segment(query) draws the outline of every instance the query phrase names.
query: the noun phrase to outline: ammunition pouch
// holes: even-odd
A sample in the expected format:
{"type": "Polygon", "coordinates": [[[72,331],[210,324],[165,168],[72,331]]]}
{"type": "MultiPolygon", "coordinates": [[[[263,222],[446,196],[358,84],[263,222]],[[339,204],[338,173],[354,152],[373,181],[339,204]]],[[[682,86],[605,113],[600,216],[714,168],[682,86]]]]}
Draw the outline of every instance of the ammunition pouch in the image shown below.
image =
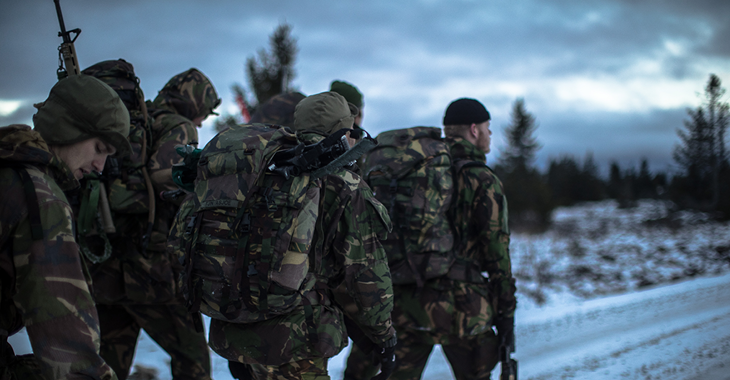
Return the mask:
{"type": "Polygon", "coordinates": [[[475,264],[469,261],[465,261],[457,258],[450,268],[446,276],[450,279],[458,281],[466,282],[471,283],[485,283],[487,280],[481,273],[477,268],[475,264]]]}

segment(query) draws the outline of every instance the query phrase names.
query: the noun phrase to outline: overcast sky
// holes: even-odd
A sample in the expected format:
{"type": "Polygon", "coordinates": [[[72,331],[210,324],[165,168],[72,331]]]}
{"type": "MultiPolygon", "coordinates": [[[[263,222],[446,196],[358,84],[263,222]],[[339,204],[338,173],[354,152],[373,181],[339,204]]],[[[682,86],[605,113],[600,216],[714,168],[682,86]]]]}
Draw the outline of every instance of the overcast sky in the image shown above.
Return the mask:
{"type": "MultiPolygon", "coordinates": [[[[730,0],[611,0],[495,1],[419,0],[377,1],[272,0],[262,1],[222,0],[128,0],[122,1],[60,0],[67,29],[83,29],[75,44],[82,69],[102,60],[122,58],[133,64],[147,98],[151,100],[171,76],[196,66],[212,80],[223,100],[219,113],[237,113],[230,88],[235,82],[249,86],[244,75],[245,59],[269,44],[269,36],[280,22],[290,23],[300,51],[297,57],[295,87],[307,95],[326,91],[332,79],[350,81],[364,93],[364,128],[374,134],[386,130],[421,125],[440,126],[444,110],[451,100],[461,97],[474,97],[484,103],[492,115],[493,142],[489,162],[498,160],[513,102],[521,96],[539,124],[536,136],[543,147],[538,153],[538,163],[542,168],[549,160],[568,154],[582,160],[590,151],[605,172],[610,161],[637,167],[642,157],[647,157],[654,170],[673,170],[671,152],[678,139],[676,131],[687,117],[686,107],[697,107],[710,72],[718,75],[726,88],[730,80],[730,0]]],[[[32,103],[44,100],[57,78],[59,36],[54,4],[51,0],[0,0],[0,124],[31,123],[32,103]]],[[[210,117],[200,130],[202,143],[214,135],[210,117]]]]}

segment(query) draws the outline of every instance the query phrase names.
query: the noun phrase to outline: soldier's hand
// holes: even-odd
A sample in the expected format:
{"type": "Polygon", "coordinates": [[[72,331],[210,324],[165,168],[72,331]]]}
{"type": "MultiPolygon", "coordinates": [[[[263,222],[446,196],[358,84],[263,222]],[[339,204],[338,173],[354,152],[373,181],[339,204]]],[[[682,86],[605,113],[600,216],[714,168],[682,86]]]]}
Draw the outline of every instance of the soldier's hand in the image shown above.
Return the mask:
{"type": "Polygon", "coordinates": [[[376,349],[376,361],[375,365],[380,365],[380,373],[370,380],[387,380],[395,369],[395,350],[397,339],[394,335],[392,338],[387,341],[381,346],[376,349]]]}
{"type": "Polygon", "coordinates": [[[514,347],[514,317],[510,318],[499,318],[495,320],[494,325],[497,330],[498,336],[502,342],[508,343],[511,347],[514,347]]]}

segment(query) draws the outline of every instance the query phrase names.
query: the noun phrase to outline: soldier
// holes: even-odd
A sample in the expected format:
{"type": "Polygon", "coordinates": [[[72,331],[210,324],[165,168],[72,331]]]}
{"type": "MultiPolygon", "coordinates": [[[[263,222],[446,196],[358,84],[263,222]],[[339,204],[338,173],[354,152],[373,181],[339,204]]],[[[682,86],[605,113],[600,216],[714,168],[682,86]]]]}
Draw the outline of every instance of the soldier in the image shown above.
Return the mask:
{"type": "Polygon", "coordinates": [[[79,187],[78,180],[88,173],[101,171],[108,155],[128,155],[131,149],[126,139],[129,132],[129,116],[119,96],[103,82],[87,75],[75,75],[61,80],[52,88],[46,101],[37,105],[39,111],[33,116],[34,130],[26,125],[11,125],[0,129],[0,259],[1,286],[0,301],[0,331],[3,341],[0,356],[0,378],[75,378],[116,379],[115,374],[99,354],[99,327],[97,314],[73,233],[72,212],[64,192],[79,187]],[[15,356],[6,338],[25,326],[34,352],[33,356],[15,356]]]}
{"type": "Polygon", "coordinates": [[[307,96],[299,92],[291,92],[276,95],[257,107],[249,122],[254,123],[272,124],[284,126],[289,126],[293,125],[294,119],[294,111],[297,104],[307,96]]]}
{"type": "MultiPolygon", "coordinates": [[[[383,363],[382,380],[389,375],[393,362],[392,350],[395,343],[395,333],[391,325],[390,312],[392,308],[392,286],[385,255],[376,235],[391,226],[384,207],[373,197],[371,190],[359,176],[342,168],[320,179],[320,208],[309,258],[316,280],[313,290],[304,294],[305,300],[290,313],[255,323],[231,323],[211,318],[209,344],[214,351],[230,361],[233,373],[237,363],[249,364],[256,379],[328,379],[327,360],[341,351],[347,344],[342,311],[334,302],[331,290],[344,282],[348,291],[358,306],[358,314],[351,316],[360,326],[369,340],[378,348],[377,360],[383,363]]],[[[326,92],[305,98],[296,106],[294,128],[302,141],[309,144],[320,141],[330,134],[343,128],[351,128],[357,112],[341,95],[331,92],[326,92]]]]}
{"type": "MultiPolygon", "coordinates": [[[[111,238],[112,254],[109,259],[92,267],[96,299],[101,328],[101,355],[115,370],[120,379],[125,379],[129,374],[140,329],[144,329],[171,357],[171,370],[173,379],[211,379],[210,357],[202,327],[196,328],[192,317],[185,306],[176,282],[180,266],[166,251],[165,246],[170,225],[179,205],[172,202],[150,199],[143,195],[138,206],[154,205],[154,220],[151,231],[147,231],[148,211],[142,207],[122,206],[115,201],[133,199],[135,191],[148,193],[142,179],[134,180],[133,176],[141,177],[141,167],[146,167],[155,194],[175,188],[170,167],[182,159],[175,151],[175,145],[197,144],[198,137],[196,128],[221,103],[210,80],[194,68],[174,76],[163,88],[153,102],[147,104],[149,115],[155,119],[147,125],[141,117],[135,133],[136,150],[129,160],[121,163],[123,177],[110,184],[110,197],[117,234],[111,238]],[[146,150],[140,147],[145,135],[149,136],[146,150]]],[[[102,62],[84,70],[106,78],[114,85],[123,79],[106,74],[115,68],[134,74],[130,64],[120,60],[102,62]]],[[[142,103],[133,103],[129,111],[138,116],[142,103]]]]}
{"type": "MultiPolygon", "coordinates": [[[[307,97],[299,92],[291,92],[276,95],[257,107],[249,122],[254,123],[270,124],[284,126],[293,126],[295,106],[303,99],[307,97]]],[[[229,369],[232,375],[235,379],[246,380],[254,378],[251,372],[250,366],[245,364],[234,361],[229,361],[229,369]]]]}
{"type": "Polygon", "coordinates": [[[507,203],[500,180],[486,164],[485,156],[490,150],[490,114],[478,100],[462,98],[451,103],[446,110],[443,120],[445,137],[451,152],[454,168],[455,202],[451,212],[457,238],[455,246],[456,260],[447,275],[426,281],[422,289],[405,285],[394,287],[395,306],[393,313],[393,320],[398,329],[397,361],[392,380],[419,379],[434,344],[441,345],[457,379],[488,379],[498,360],[498,341],[491,326],[495,325],[500,336],[512,336],[516,303],[515,296],[515,281],[512,276],[509,252],[509,232],[507,224],[507,203]],[[490,276],[488,281],[480,276],[484,271],[490,276]]]}
{"type": "Polygon", "coordinates": [[[330,91],[335,92],[341,95],[350,103],[356,106],[358,110],[358,114],[355,118],[353,126],[353,131],[348,134],[348,139],[351,145],[353,145],[362,138],[363,132],[362,124],[363,116],[363,108],[364,106],[362,93],[353,85],[347,82],[336,80],[330,84],[330,91]]]}

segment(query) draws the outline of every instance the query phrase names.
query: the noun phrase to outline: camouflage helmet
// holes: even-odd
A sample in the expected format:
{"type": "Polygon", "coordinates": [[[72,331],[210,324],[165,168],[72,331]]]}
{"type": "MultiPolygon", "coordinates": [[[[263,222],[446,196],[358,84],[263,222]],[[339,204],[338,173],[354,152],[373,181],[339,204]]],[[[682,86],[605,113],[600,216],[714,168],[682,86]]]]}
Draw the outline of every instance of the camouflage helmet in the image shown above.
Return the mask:
{"type": "Polygon", "coordinates": [[[89,75],[101,80],[115,90],[129,110],[141,110],[141,105],[144,101],[144,95],[142,90],[139,85],[139,78],[135,75],[133,65],[122,59],[116,60],[108,60],[97,63],[83,70],[83,74],[89,75]]]}
{"type": "Polygon", "coordinates": [[[83,74],[78,74],[62,79],[52,88],[48,97],[44,102],[39,104],[38,111],[33,117],[34,128],[49,145],[65,145],[77,143],[94,137],[98,137],[115,147],[119,156],[128,155],[131,151],[131,146],[127,139],[130,128],[130,120],[128,111],[115,91],[99,79],[83,74]]]}
{"type": "Polygon", "coordinates": [[[312,95],[302,100],[297,104],[294,115],[295,119],[292,127],[297,133],[304,132],[315,132],[320,134],[329,135],[343,128],[353,128],[355,118],[359,112],[358,108],[354,104],[350,103],[341,95],[335,92],[324,92],[318,94],[312,95]]]}
{"type": "Polygon", "coordinates": [[[284,126],[292,126],[294,119],[295,106],[306,96],[299,92],[292,92],[277,95],[258,106],[251,118],[249,123],[257,123],[274,124],[284,126]]]}
{"type": "Polygon", "coordinates": [[[205,117],[211,114],[219,115],[213,111],[221,102],[211,81],[201,72],[192,67],[191,69],[176,75],[170,79],[157,96],[154,101],[154,105],[159,108],[171,107],[179,114],[191,120],[201,117],[205,117]]]}

